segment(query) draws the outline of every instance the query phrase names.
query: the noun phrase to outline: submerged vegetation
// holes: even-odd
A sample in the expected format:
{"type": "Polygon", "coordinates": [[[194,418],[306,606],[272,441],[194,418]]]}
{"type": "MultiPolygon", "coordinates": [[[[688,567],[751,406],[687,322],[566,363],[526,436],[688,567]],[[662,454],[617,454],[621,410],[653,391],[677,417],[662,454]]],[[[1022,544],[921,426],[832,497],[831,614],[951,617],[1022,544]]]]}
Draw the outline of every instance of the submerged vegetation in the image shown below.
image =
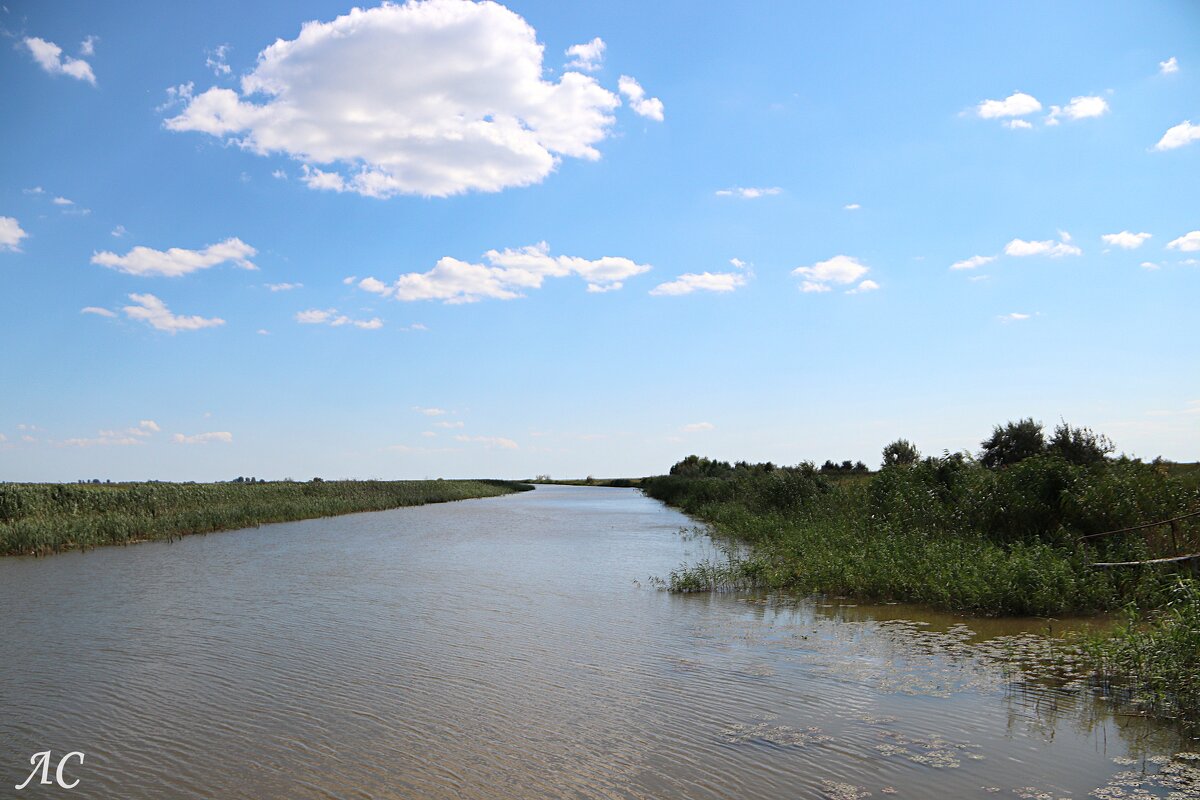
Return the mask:
{"type": "Polygon", "coordinates": [[[1200,516],[1112,535],[1097,535],[1169,519],[1200,509],[1200,471],[1113,456],[1108,438],[1062,423],[1049,438],[1032,419],[996,427],[978,454],[952,453],[922,458],[914,444],[900,439],[884,448],[882,469],[872,474],[818,470],[811,462],[785,468],[770,464],[730,463],[691,456],[673,466],[669,474],[643,480],[643,491],[709,523],[716,534],[743,545],[743,553],[724,563],[686,566],[671,574],[668,587],[679,592],[750,586],[924,603],[941,608],[987,614],[1040,615],[1135,609],[1129,624],[1094,648],[1109,675],[1129,675],[1141,698],[1160,708],[1175,703],[1196,713],[1200,706],[1200,586],[1187,575],[1188,563],[1102,568],[1093,565],[1200,553],[1200,516]]]}
{"type": "Polygon", "coordinates": [[[74,548],[85,548],[233,529],[263,524],[507,494],[533,487],[515,482],[487,480],[367,481],[324,481],[318,479],[308,482],[243,482],[211,484],[139,483],[104,484],[0,484],[0,555],[43,554],[74,548]]]}

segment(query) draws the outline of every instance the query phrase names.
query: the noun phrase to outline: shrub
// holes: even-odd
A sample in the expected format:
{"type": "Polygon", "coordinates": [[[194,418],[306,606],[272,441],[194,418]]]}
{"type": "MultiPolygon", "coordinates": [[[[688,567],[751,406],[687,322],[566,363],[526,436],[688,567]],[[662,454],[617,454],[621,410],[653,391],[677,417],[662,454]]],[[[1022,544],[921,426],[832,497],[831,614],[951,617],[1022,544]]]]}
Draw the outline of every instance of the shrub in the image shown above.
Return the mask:
{"type": "Polygon", "coordinates": [[[1028,418],[1015,422],[1009,422],[1002,426],[996,426],[991,436],[981,443],[982,449],[979,459],[983,465],[992,468],[1011,465],[1042,452],[1045,448],[1045,443],[1042,424],[1028,418]]]}

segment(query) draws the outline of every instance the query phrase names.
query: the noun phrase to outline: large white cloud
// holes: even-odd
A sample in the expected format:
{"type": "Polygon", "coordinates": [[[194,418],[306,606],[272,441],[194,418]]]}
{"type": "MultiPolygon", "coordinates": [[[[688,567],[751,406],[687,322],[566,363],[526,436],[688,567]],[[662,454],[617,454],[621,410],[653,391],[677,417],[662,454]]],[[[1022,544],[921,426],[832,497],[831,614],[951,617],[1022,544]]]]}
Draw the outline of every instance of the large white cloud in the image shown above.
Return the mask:
{"type": "Polygon", "coordinates": [[[1181,123],[1168,129],[1156,145],[1155,149],[1161,151],[1178,148],[1195,141],[1200,140],[1200,125],[1193,125],[1188,119],[1181,123]]]}
{"type": "Polygon", "coordinates": [[[5,216],[0,216],[0,251],[6,250],[15,251],[19,251],[20,247],[20,242],[27,237],[27,233],[22,229],[17,219],[5,216]]]}
{"type": "Polygon", "coordinates": [[[162,251],[142,246],[135,247],[124,256],[108,251],[95,252],[91,259],[92,263],[108,267],[127,274],[142,276],[162,276],[177,277],[226,262],[230,262],[243,269],[254,270],[258,268],[248,259],[258,253],[254,248],[235,237],[199,250],[172,248],[162,251]]]}
{"type": "MultiPolygon", "coordinates": [[[[797,267],[791,274],[803,278],[801,288],[802,292],[826,292],[831,290],[833,284],[847,285],[853,283],[868,273],[870,268],[860,263],[856,258],[844,255],[837,255],[830,259],[808,266],[797,267]]],[[[861,290],[867,291],[878,286],[872,281],[870,286],[861,290]]]]}
{"type": "Polygon", "coordinates": [[[690,273],[681,275],[673,281],[662,283],[650,290],[650,295],[661,296],[670,296],[685,295],[697,291],[704,291],[722,293],[731,292],[746,284],[746,277],[739,273],[711,273],[706,271],[702,273],[690,273]]]}
{"type": "MultiPolygon", "coordinates": [[[[63,74],[96,85],[96,80],[90,64],[86,61],[63,55],[62,48],[52,42],[36,37],[25,37],[23,42],[36,62],[49,74],[63,74]]],[[[93,38],[89,37],[82,49],[85,54],[89,55],[94,51],[93,38]]]]}
{"type": "Polygon", "coordinates": [[[976,106],[976,111],[979,117],[986,119],[1017,117],[1027,115],[1041,110],[1042,106],[1040,102],[1032,96],[1018,91],[1003,100],[985,100],[976,106]]]}
{"type": "Polygon", "coordinates": [[[576,275],[588,282],[588,290],[593,292],[620,289],[624,280],[649,270],[651,265],[639,264],[627,258],[607,256],[592,260],[574,256],[550,256],[548,243],[541,243],[517,249],[491,250],[484,254],[487,264],[466,262],[449,256],[441,258],[430,271],[402,274],[391,286],[373,277],[361,279],[357,286],[366,291],[403,301],[440,300],[450,304],[475,302],[484,299],[512,300],[523,296],[523,291],[540,288],[545,278],[576,275]]]}
{"type": "Polygon", "coordinates": [[[185,316],[173,314],[161,299],[151,294],[134,294],[128,295],[135,305],[126,306],[122,309],[128,318],[144,322],[154,328],[173,334],[179,331],[188,331],[223,325],[225,321],[219,318],[205,318],[198,316],[185,316]]]}
{"type": "Polygon", "coordinates": [[[167,129],[233,137],[244,147],[259,154],[283,153],[307,164],[306,181],[310,187],[382,197],[400,194],[447,196],[472,190],[494,191],[541,182],[564,157],[597,159],[596,144],[606,137],[620,99],[583,72],[567,71],[556,81],[543,80],[543,50],[532,27],[520,16],[498,3],[461,0],[411,0],[404,4],[354,10],[329,22],[307,22],[294,40],[280,39],[260,53],[256,68],[241,79],[241,92],[215,87],[191,97],[182,113],[166,121],[167,129]]]}

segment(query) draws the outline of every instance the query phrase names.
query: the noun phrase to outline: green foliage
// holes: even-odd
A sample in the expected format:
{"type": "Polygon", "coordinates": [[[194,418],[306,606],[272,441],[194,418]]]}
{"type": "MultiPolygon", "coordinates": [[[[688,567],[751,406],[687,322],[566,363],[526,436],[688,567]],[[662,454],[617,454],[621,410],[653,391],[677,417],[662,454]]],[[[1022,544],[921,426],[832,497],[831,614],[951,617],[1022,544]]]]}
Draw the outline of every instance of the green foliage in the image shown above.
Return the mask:
{"type": "Polygon", "coordinates": [[[0,484],[0,555],[36,554],[152,539],[169,539],[188,534],[240,528],[261,524],[505,494],[533,487],[505,481],[370,481],[252,482],[244,481],[216,484],[134,483],[117,484],[0,484]]]}
{"type": "MultiPolygon", "coordinates": [[[[924,602],[948,608],[993,613],[1051,614],[1115,608],[1131,600],[1153,604],[1163,595],[1162,577],[1152,570],[1098,571],[1087,566],[1096,560],[1130,561],[1163,554],[1163,535],[1140,533],[1089,540],[1079,537],[1167,518],[1200,505],[1200,484],[1191,472],[1124,459],[1069,458],[1062,448],[1046,448],[1000,469],[990,469],[962,452],[927,458],[905,465],[894,463],[862,479],[843,476],[830,461],[818,472],[810,463],[788,467],[740,462],[727,470],[704,465],[720,463],[692,457],[671,475],[643,480],[645,492],[715,524],[716,530],[752,546],[755,581],[765,586],[924,602]],[[685,477],[690,470],[704,477],[685,477]]],[[[1200,518],[1192,528],[1179,528],[1182,546],[1200,545],[1200,518]]],[[[737,570],[720,575],[729,584],[742,585],[747,577],[737,570]]],[[[1091,441],[1068,428],[1061,441],[1091,441]]],[[[1028,419],[1009,429],[1031,431],[1028,419]]]]}
{"type": "Polygon", "coordinates": [[[984,466],[995,468],[1014,464],[1042,452],[1046,448],[1042,425],[1030,418],[1015,422],[1009,422],[1002,426],[997,425],[994,429],[992,435],[981,443],[982,450],[979,459],[984,466]]]}
{"type": "Polygon", "coordinates": [[[1131,608],[1122,626],[1111,634],[1093,640],[1090,650],[1098,665],[1098,672],[1106,682],[1115,681],[1139,704],[1158,711],[1200,714],[1200,582],[1181,578],[1173,587],[1167,602],[1146,620],[1131,608]]]}
{"type": "Polygon", "coordinates": [[[1071,426],[1064,421],[1057,426],[1053,435],[1047,443],[1046,451],[1073,464],[1082,465],[1095,465],[1103,462],[1116,448],[1106,436],[1097,434],[1090,429],[1081,427],[1076,428],[1071,426]]]}
{"type": "Polygon", "coordinates": [[[917,463],[920,458],[920,453],[914,444],[904,439],[899,439],[884,447],[882,453],[882,464],[884,468],[896,466],[910,466],[917,463]]]}

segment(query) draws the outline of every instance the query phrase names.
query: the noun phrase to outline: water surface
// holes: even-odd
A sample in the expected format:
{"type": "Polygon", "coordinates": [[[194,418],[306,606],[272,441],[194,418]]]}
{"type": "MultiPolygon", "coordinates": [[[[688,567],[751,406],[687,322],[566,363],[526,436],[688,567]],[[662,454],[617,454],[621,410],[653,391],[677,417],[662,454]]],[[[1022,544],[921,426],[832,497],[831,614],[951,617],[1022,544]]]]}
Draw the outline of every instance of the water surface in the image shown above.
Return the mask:
{"type": "MultiPolygon", "coordinates": [[[[679,535],[691,521],[634,490],[541,486],[521,495],[291,523],[136,546],[0,561],[0,796],[26,778],[32,753],[84,751],[87,761],[68,770],[75,798],[684,798],[1037,797],[1200,796],[1199,761],[1173,755],[1199,749],[1168,726],[1117,713],[1094,696],[1071,664],[1042,669],[1040,640],[1021,632],[1062,626],[1042,621],[991,623],[907,608],[744,594],[675,596],[653,589],[647,578],[714,554],[707,538],[679,535]]],[[[60,797],[69,793],[49,786],[17,796],[60,797]]]]}

